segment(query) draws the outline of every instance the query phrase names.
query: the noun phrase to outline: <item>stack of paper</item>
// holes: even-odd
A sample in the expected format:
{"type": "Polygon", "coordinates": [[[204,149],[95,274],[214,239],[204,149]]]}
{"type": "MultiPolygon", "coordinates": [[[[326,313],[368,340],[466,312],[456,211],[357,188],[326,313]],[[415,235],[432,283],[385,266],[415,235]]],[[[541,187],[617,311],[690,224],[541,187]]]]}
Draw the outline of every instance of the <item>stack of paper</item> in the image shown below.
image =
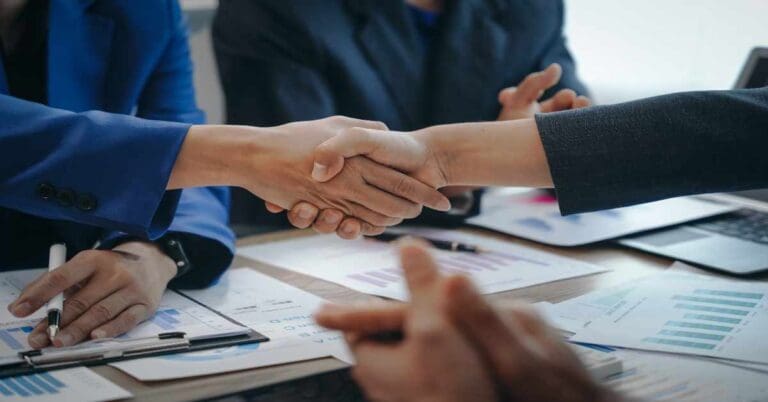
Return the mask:
{"type": "Polygon", "coordinates": [[[676,198],[628,207],[574,215],[562,216],[556,199],[548,193],[536,190],[522,192],[518,189],[498,189],[484,194],[481,214],[468,220],[471,224],[547,244],[562,246],[576,246],[620,237],[639,232],[669,226],[733,211],[736,207],[691,197],[676,198]]]}
{"type": "Polygon", "coordinates": [[[768,326],[768,283],[735,281],[681,272],[667,271],[625,285],[599,290],[555,305],[543,303],[538,305],[543,314],[557,327],[568,333],[572,342],[602,345],[636,350],[618,350],[625,359],[625,374],[612,379],[609,383],[634,395],[651,399],[678,400],[762,400],[768,391],[768,342],[764,339],[768,326]]]}
{"type": "MultiPolygon", "coordinates": [[[[352,241],[339,239],[334,234],[294,239],[276,243],[246,247],[238,250],[238,254],[259,261],[339,284],[361,292],[406,301],[407,293],[396,247],[388,243],[370,239],[363,239],[352,241]]],[[[479,253],[455,252],[434,250],[434,255],[442,271],[448,274],[460,274],[470,276],[483,293],[494,293],[607,271],[600,267],[483,236],[446,230],[431,230],[417,234],[463,242],[481,247],[487,251],[479,253]]]]}
{"type": "Polygon", "coordinates": [[[324,300],[251,269],[244,268],[230,271],[224,275],[217,285],[204,290],[186,291],[185,294],[218,311],[254,329],[270,338],[268,343],[243,345],[198,352],[171,355],[127,361],[111,364],[115,367],[142,381],[156,381],[220,373],[332,356],[346,362],[352,362],[341,333],[318,327],[311,315],[324,300]]]}

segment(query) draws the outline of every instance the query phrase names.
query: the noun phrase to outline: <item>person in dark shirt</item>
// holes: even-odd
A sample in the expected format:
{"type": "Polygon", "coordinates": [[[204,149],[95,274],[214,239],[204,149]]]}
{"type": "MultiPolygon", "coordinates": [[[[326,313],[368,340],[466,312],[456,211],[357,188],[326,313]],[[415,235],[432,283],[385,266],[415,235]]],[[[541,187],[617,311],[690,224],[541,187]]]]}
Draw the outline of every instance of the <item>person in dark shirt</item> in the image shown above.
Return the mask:
{"type": "MultiPolygon", "coordinates": [[[[226,0],[221,2],[214,24],[213,35],[220,76],[226,99],[227,122],[232,124],[273,125],[299,120],[314,119],[338,114],[363,119],[382,121],[394,130],[414,130],[437,124],[531,117],[533,112],[568,109],[587,105],[586,88],[577,78],[575,65],[563,34],[564,8],[562,0],[515,1],[511,0],[390,0],[264,1],[226,0]],[[531,100],[512,89],[532,73],[538,82],[531,100]],[[538,98],[547,101],[539,106],[538,98]]],[[[420,221],[435,224],[457,224],[478,212],[480,192],[466,187],[443,189],[452,199],[452,210],[447,213],[426,214],[420,221]]],[[[263,204],[246,192],[234,191],[231,220],[238,224],[275,224],[263,211],[263,204]]],[[[328,212],[314,227],[323,233],[327,231],[326,220],[333,226],[341,216],[328,212]]]]}

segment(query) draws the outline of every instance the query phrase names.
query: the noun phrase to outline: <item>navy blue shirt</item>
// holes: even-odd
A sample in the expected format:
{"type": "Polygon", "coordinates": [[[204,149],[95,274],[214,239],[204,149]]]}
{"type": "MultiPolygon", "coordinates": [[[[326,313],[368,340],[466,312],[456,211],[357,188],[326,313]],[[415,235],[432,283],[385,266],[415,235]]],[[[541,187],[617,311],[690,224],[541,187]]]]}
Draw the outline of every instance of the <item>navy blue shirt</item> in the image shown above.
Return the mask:
{"type": "Polygon", "coordinates": [[[408,7],[413,18],[414,23],[422,44],[422,49],[425,54],[429,52],[434,39],[437,34],[437,29],[440,16],[440,12],[429,11],[410,5],[408,7]]]}

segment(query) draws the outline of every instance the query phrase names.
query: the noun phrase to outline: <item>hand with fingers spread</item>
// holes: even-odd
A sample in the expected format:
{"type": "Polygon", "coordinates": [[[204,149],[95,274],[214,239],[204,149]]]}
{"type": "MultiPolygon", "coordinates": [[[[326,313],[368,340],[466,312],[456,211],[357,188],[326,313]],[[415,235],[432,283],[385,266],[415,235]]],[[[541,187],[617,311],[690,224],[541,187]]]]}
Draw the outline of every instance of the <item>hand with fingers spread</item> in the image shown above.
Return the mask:
{"type": "Polygon", "coordinates": [[[403,264],[412,298],[410,304],[378,303],[367,306],[325,306],[314,316],[321,325],[345,332],[357,359],[355,378],[373,400],[420,401],[474,400],[596,402],[621,401],[622,397],[595,383],[570,349],[558,339],[557,335],[525,305],[513,305],[497,310],[490,306],[465,277],[441,277],[433,261],[423,248],[408,246],[403,251],[403,264]],[[462,390],[478,390],[481,386],[494,391],[497,395],[485,394],[468,395],[449,386],[459,384],[462,390]],[[478,356],[482,362],[481,370],[477,365],[478,356]],[[456,365],[465,372],[456,373],[456,365]],[[460,358],[464,361],[457,364],[453,361],[460,358]]]}
{"type": "Polygon", "coordinates": [[[498,98],[502,108],[497,121],[531,118],[538,113],[546,113],[587,107],[591,105],[591,101],[586,97],[570,89],[562,89],[550,98],[540,102],[544,92],[558,84],[562,74],[562,67],[557,63],[549,65],[545,70],[530,74],[516,87],[511,87],[500,91],[498,98]]]}
{"type": "MultiPolygon", "coordinates": [[[[42,307],[55,295],[64,292],[67,296],[64,305],[61,331],[53,341],[53,345],[59,347],[68,346],[90,339],[120,336],[154,314],[169,281],[177,274],[176,264],[151,243],[131,242],[119,245],[112,250],[88,250],[80,253],[56,270],[42,275],[26,287],[15,301],[8,306],[9,311],[17,317],[25,317],[42,307]]],[[[46,332],[48,320],[42,320],[27,338],[31,347],[38,348],[49,346],[50,341],[46,332]]]]}
{"type": "MultiPolygon", "coordinates": [[[[448,301],[442,285],[443,280],[440,276],[434,263],[422,247],[413,244],[402,247],[402,262],[411,296],[411,303],[404,313],[396,312],[395,321],[379,320],[367,324],[376,326],[377,331],[349,330],[341,323],[337,324],[334,307],[327,307],[315,316],[321,325],[344,330],[347,341],[357,360],[353,374],[370,400],[383,401],[473,401],[480,402],[497,400],[497,394],[489,373],[467,341],[452,325],[445,309],[448,301]],[[386,338],[379,333],[390,332],[400,332],[397,337],[386,338]]],[[[388,311],[388,304],[375,307],[388,311]]],[[[354,322],[359,325],[365,322],[354,322]]]]}

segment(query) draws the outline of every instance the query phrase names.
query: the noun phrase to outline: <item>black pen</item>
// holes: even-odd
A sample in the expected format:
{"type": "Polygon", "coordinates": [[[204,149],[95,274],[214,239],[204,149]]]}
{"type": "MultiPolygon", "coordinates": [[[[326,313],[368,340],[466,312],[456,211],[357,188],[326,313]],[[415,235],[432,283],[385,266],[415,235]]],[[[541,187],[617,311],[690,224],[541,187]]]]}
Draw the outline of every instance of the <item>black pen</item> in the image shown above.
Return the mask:
{"type": "MultiPolygon", "coordinates": [[[[61,323],[61,316],[63,308],[63,294],[59,293],[52,298],[47,304],[47,317],[48,325],[47,332],[50,340],[53,341],[60,329],[61,323]]],[[[67,253],[65,244],[55,244],[50,247],[48,272],[51,272],[58,268],[66,262],[66,255],[67,253]]]]}
{"type": "Polygon", "coordinates": [[[455,241],[428,238],[421,236],[411,235],[406,233],[402,234],[390,233],[386,232],[380,235],[374,236],[372,238],[380,241],[391,242],[404,237],[411,237],[420,239],[427,242],[437,249],[442,250],[459,252],[480,253],[485,251],[479,247],[455,241]]]}

